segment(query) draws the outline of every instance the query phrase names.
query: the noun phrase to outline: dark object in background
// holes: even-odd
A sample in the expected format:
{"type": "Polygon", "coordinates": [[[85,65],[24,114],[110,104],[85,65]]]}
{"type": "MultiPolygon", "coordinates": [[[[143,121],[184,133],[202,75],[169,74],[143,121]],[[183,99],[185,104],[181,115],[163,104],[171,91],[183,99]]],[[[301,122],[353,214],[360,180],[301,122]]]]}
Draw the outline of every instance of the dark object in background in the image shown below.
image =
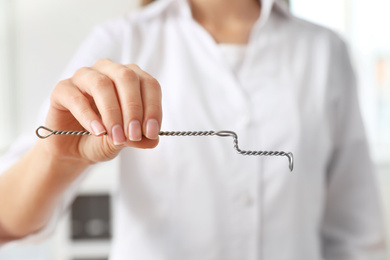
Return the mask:
{"type": "Polygon", "coordinates": [[[110,197],[106,193],[101,195],[81,195],[76,198],[72,205],[71,210],[71,238],[74,240],[111,239],[110,214],[110,197]]]}
{"type": "Polygon", "coordinates": [[[84,258],[80,259],[82,258],[78,258],[76,259],[72,259],[75,260],[109,260],[106,258],[98,258],[100,259],[96,258],[84,258]]]}

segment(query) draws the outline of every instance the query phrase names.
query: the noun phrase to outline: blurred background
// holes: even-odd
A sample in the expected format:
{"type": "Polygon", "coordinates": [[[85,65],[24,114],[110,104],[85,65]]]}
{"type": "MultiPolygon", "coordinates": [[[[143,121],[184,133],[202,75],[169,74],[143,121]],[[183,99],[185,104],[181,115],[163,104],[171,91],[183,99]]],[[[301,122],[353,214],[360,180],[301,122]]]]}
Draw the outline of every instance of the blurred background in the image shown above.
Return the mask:
{"type": "MultiPolygon", "coordinates": [[[[19,134],[28,131],[35,132],[37,111],[56,83],[70,58],[93,25],[132,10],[139,6],[139,0],[69,0],[65,1],[33,0],[0,0],[0,156],[6,151],[19,134]]],[[[376,164],[387,223],[390,223],[390,35],[388,28],[390,24],[390,0],[384,0],[300,0],[290,0],[288,4],[295,15],[330,28],[341,34],[348,43],[358,79],[361,108],[370,143],[371,152],[376,164]]],[[[0,249],[0,259],[15,260],[49,260],[106,260],[110,245],[112,218],[112,205],[111,198],[115,185],[116,162],[112,161],[104,164],[93,172],[83,184],[71,210],[61,222],[52,238],[37,245],[18,245],[0,249]]]]}

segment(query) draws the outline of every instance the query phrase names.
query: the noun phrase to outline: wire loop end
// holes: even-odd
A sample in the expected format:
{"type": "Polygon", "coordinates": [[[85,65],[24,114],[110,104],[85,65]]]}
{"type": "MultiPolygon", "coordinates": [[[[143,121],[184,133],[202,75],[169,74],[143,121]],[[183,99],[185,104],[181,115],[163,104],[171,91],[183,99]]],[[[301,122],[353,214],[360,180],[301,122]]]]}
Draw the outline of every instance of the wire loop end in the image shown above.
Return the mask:
{"type": "Polygon", "coordinates": [[[54,134],[55,131],[44,126],[41,126],[36,129],[36,134],[40,139],[44,139],[49,137],[54,134]],[[39,133],[41,129],[48,131],[49,133],[45,135],[43,135],[39,133]]]}

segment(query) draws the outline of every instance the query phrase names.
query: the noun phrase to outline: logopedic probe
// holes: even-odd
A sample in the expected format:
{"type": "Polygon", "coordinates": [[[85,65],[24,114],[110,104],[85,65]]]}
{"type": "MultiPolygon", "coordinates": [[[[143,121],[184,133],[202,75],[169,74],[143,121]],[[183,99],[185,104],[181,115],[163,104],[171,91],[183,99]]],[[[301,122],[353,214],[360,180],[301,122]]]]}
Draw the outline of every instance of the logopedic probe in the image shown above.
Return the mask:
{"type": "MultiPolygon", "coordinates": [[[[228,131],[222,130],[224,131],[216,131],[218,132],[212,131],[162,131],[158,134],[161,136],[210,136],[229,137],[229,136],[233,138],[234,148],[238,153],[243,155],[264,156],[285,156],[288,158],[289,166],[290,171],[293,171],[294,164],[294,160],[292,152],[274,151],[249,151],[241,150],[238,145],[238,137],[236,133],[232,131],[228,131]]],[[[91,135],[91,133],[87,131],[59,131],[50,129],[44,126],[39,126],[36,131],[36,134],[39,138],[44,139],[49,137],[53,135],[91,135]],[[44,135],[39,134],[40,130],[45,130],[49,132],[48,134],[44,135]]]]}

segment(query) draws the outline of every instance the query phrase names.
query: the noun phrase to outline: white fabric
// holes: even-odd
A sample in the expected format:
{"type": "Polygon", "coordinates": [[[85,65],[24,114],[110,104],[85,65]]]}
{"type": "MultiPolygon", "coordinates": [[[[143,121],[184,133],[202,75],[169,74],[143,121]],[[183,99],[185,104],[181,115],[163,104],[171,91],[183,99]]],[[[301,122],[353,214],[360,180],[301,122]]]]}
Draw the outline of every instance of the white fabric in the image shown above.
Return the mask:
{"type": "Polygon", "coordinates": [[[246,45],[232,44],[219,44],[218,46],[226,63],[230,67],[233,72],[233,73],[237,73],[239,71],[244,60],[245,59],[246,45]]]}
{"type": "Polygon", "coordinates": [[[260,18],[253,29],[239,73],[235,74],[226,63],[216,43],[208,33],[192,19],[188,4],[182,0],[160,0],[147,8],[96,27],[87,38],[66,71],[64,77],[71,76],[77,68],[91,65],[98,59],[107,57],[119,63],[135,63],[158,79],[162,86],[164,116],[162,130],[232,130],[238,132],[240,148],[248,150],[292,151],[295,157],[294,173],[289,173],[287,157],[254,157],[238,155],[233,148],[231,139],[219,137],[161,137],[159,147],[151,150],[125,149],[120,155],[120,178],[116,206],[114,237],[110,260],[144,259],[195,260],[207,259],[234,260],[270,259],[275,260],[330,260],[385,259],[384,230],[375,179],[357,103],[355,81],[345,44],[338,36],[328,30],[293,17],[278,4],[264,0],[260,18]]]}

